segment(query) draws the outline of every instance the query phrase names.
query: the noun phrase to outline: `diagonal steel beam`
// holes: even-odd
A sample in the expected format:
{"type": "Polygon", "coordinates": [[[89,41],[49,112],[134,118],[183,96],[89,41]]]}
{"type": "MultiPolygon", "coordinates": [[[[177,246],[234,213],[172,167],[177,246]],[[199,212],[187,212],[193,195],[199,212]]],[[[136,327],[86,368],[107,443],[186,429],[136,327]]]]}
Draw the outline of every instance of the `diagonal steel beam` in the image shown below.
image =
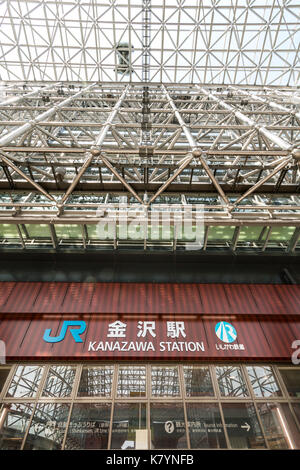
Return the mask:
{"type": "Polygon", "coordinates": [[[143,201],[138,195],[135,191],[125,180],[115,169],[109,161],[109,160],[102,155],[100,157],[105,165],[115,176],[126,188],[138,201],[140,204],[144,205],[144,203],[143,201]]]}
{"type": "Polygon", "coordinates": [[[259,102],[266,104],[272,108],[277,111],[281,111],[284,113],[288,114],[293,115],[298,119],[300,120],[300,112],[296,112],[296,110],[291,109],[287,108],[276,102],[268,99],[263,98],[247,90],[242,89],[229,85],[228,89],[229,88],[231,89],[237,94],[241,94],[259,102]]]}
{"type": "MultiPolygon", "coordinates": [[[[90,151],[86,153],[86,158],[81,168],[78,173],[73,180],[71,184],[61,200],[60,203],[62,206],[66,201],[80,180],[80,179],[95,157],[101,154],[101,147],[115,117],[118,112],[127,93],[131,85],[127,85],[121,96],[115,105],[109,116],[108,120],[102,128],[96,141],[95,145],[91,147],[90,151]]],[[[107,160],[106,158],[101,155],[102,161],[129,190],[128,185],[107,160]]],[[[137,194],[134,193],[135,197],[140,201],[141,201],[137,194]]],[[[129,191],[133,192],[132,187],[129,191]]]]}
{"type": "Polygon", "coordinates": [[[228,199],[218,182],[211,171],[205,159],[205,154],[202,150],[197,144],[191,133],[189,128],[185,123],[174,102],[170,96],[165,86],[162,84],[162,88],[169,104],[174,112],[175,116],[178,121],[181,128],[184,133],[187,140],[191,149],[191,156],[187,157],[178,169],[164,184],[150,200],[148,204],[152,203],[169,185],[188,165],[196,156],[200,161],[205,171],[208,175],[221,197],[228,206],[229,204],[228,199]]]}
{"type": "Polygon", "coordinates": [[[0,152],[1,158],[4,163],[9,166],[29,183],[50,200],[56,202],[54,198],[38,184],[30,178],[11,161],[5,153],[1,149],[0,152]]]}
{"type": "Polygon", "coordinates": [[[218,103],[220,107],[234,114],[237,119],[243,123],[251,128],[256,130],[265,137],[271,142],[276,145],[283,150],[287,150],[288,151],[293,149],[293,146],[275,134],[274,134],[263,126],[259,126],[256,122],[247,116],[224,101],[220,99],[211,92],[206,90],[207,89],[202,88],[197,85],[201,92],[212,100],[218,103]]]}
{"type": "Polygon", "coordinates": [[[293,156],[290,156],[278,165],[275,168],[271,173],[251,187],[248,191],[238,198],[234,204],[233,203],[233,208],[235,208],[241,201],[247,197],[252,193],[259,187],[265,183],[275,175],[283,168],[287,166],[293,159],[293,156]]]}
{"type": "Polygon", "coordinates": [[[35,127],[38,123],[47,119],[53,115],[61,108],[68,105],[71,102],[78,97],[94,88],[97,85],[94,83],[81,90],[48,110],[39,115],[34,119],[29,121],[18,128],[13,130],[1,138],[0,139],[0,148],[10,143],[15,139],[21,136],[35,127]]]}
{"type": "Polygon", "coordinates": [[[9,98],[8,99],[1,102],[0,101],[0,106],[9,105],[15,104],[24,99],[30,98],[35,96],[44,91],[49,90],[61,84],[58,82],[48,86],[39,88],[38,89],[28,93],[22,95],[9,98]]]}

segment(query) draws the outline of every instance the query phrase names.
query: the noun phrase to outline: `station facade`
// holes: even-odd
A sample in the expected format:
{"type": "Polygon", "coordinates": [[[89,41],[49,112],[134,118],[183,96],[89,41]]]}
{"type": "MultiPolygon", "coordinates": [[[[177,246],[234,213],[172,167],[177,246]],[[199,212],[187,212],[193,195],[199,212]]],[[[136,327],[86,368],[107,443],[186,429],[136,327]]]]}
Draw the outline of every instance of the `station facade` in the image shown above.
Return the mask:
{"type": "Polygon", "coordinates": [[[1,282],[0,287],[1,314],[0,321],[1,359],[0,374],[0,449],[70,449],[82,449],[300,449],[300,304],[299,285],[259,284],[135,283],[1,282]]]}

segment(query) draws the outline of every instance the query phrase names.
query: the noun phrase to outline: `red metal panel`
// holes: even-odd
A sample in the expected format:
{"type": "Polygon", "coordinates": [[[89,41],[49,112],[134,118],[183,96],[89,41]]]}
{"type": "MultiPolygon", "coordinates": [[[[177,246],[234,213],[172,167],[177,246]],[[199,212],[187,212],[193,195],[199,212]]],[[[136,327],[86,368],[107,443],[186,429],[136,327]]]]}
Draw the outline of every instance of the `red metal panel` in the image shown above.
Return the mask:
{"type": "Polygon", "coordinates": [[[193,314],[199,314],[204,313],[204,311],[200,295],[199,289],[197,284],[173,284],[174,302],[174,313],[179,314],[184,313],[182,312],[193,314]]]}
{"type": "Polygon", "coordinates": [[[280,298],[284,307],[283,314],[296,314],[300,312],[300,285],[277,285],[276,290],[277,294],[280,298]]]}
{"type": "Polygon", "coordinates": [[[259,313],[256,303],[249,285],[224,285],[224,289],[226,293],[227,298],[230,305],[231,313],[236,314],[250,314],[259,313]]]}
{"type": "Polygon", "coordinates": [[[120,284],[118,283],[96,283],[92,298],[89,307],[85,308],[83,313],[100,313],[109,313],[113,312],[114,313],[118,311],[120,284]]]}
{"type": "Polygon", "coordinates": [[[69,283],[64,283],[49,282],[45,283],[42,283],[42,286],[35,300],[32,311],[38,313],[60,313],[62,309],[62,306],[67,290],[69,283]]]}
{"type": "Polygon", "coordinates": [[[300,339],[300,330],[299,325],[295,324],[291,327],[292,320],[287,317],[277,317],[279,318],[265,319],[260,319],[259,322],[263,330],[265,335],[268,339],[273,354],[272,356],[274,360],[281,359],[285,354],[291,361],[291,356],[293,351],[291,347],[292,344],[295,339],[300,339]]]}
{"type": "Polygon", "coordinates": [[[202,304],[203,308],[202,313],[209,314],[228,314],[232,312],[232,309],[229,303],[228,297],[225,292],[224,285],[218,284],[199,284],[198,287],[200,294],[202,304]]]}
{"type": "Polygon", "coordinates": [[[31,313],[34,309],[34,303],[44,283],[36,282],[18,282],[15,286],[12,293],[9,297],[2,311],[6,313],[10,312],[15,313],[31,313]]]}
{"type": "Polygon", "coordinates": [[[300,286],[262,285],[191,284],[113,283],[88,283],[20,282],[16,283],[4,282],[0,284],[0,304],[2,313],[71,313],[93,313],[172,314],[232,314],[245,315],[252,314],[275,315],[300,315],[300,286]]]}
{"type": "Polygon", "coordinates": [[[14,289],[16,285],[16,283],[14,282],[0,282],[0,308],[2,309],[3,307],[6,303],[9,297],[14,289]]]}
{"type": "MultiPolygon", "coordinates": [[[[83,360],[89,359],[110,360],[136,359],[147,360],[157,359],[164,360],[170,359],[213,360],[276,360],[291,361],[292,343],[295,339],[300,339],[300,322],[294,322],[292,318],[264,319],[253,316],[244,316],[229,321],[237,331],[237,339],[231,345],[220,340],[215,333],[215,329],[218,319],[184,319],[185,334],[175,338],[168,334],[167,325],[167,320],[155,319],[154,336],[148,333],[145,337],[139,334],[139,321],[149,321],[149,316],[141,316],[141,320],[134,320],[112,315],[105,316],[85,315],[56,315],[51,318],[43,319],[36,316],[14,318],[6,316],[0,323],[0,336],[6,343],[7,359],[40,359],[46,357],[52,359],[75,358],[83,360]],[[43,338],[46,329],[51,329],[51,336],[56,336],[60,333],[63,323],[66,320],[82,320],[86,322],[87,329],[82,335],[83,343],[76,343],[69,329],[62,341],[55,343],[46,343],[43,338]],[[119,319],[126,326],[123,337],[109,337],[109,325],[119,319]],[[152,346],[149,350],[138,350],[128,346],[130,342],[143,344],[151,342],[152,346]],[[118,349],[112,350],[102,350],[106,341],[113,346],[118,342],[118,349]],[[195,345],[201,345],[200,349],[195,349],[195,345]],[[96,350],[101,341],[101,347],[96,350]]],[[[170,321],[179,321],[178,315],[168,317],[170,321]]]]}
{"type": "Polygon", "coordinates": [[[118,308],[117,313],[128,313],[137,314],[148,313],[149,309],[147,299],[147,293],[146,284],[139,284],[135,283],[125,284],[124,283],[120,285],[119,295],[118,308]]]}
{"type": "Polygon", "coordinates": [[[82,313],[90,311],[90,305],[94,294],[95,286],[93,283],[68,283],[65,295],[62,306],[60,311],[63,313],[82,313]]]}
{"type": "Polygon", "coordinates": [[[257,305],[258,313],[263,314],[275,314],[280,315],[285,313],[285,308],[278,293],[278,286],[270,285],[250,285],[249,287],[252,292],[254,298],[257,305]]]}

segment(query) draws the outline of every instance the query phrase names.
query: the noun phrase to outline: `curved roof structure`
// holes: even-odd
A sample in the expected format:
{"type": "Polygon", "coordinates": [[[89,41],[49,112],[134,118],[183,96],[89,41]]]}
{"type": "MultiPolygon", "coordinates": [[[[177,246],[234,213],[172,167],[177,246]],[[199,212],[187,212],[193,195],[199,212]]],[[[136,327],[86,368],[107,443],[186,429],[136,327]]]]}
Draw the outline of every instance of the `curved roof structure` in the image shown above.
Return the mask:
{"type": "Polygon", "coordinates": [[[129,0],[87,0],[35,1],[11,0],[0,2],[0,159],[0,249],[113,249],[124,248],[184,250],[196,248],[206,250],[213,249],[270,251],[292,253],[300,251],[300,183],[299,6],[295,0],[217,0],[213,1],[187,0],[129,0]],[[188,227],[185,233],[181,223],[186,215],[188,227]]]}
{"type": "Polygon", "coordinates": [[[5,0],[0,2],[0,76],[1,80],[46,81],[143,81],[143,54],[145,46],[145,5],[152,3],[148,17],[149,27],[147,31],[150,71],[149,78],[151,82],[197,83],[292,86],[299,85],[300,69],[299,1],[293,0],[190,0],[76,0],[5,0]],[[123,52],[118,49],[119,43],[128,45],[130,68],[126,73],[119,73],[118,65],[123,52]]]}

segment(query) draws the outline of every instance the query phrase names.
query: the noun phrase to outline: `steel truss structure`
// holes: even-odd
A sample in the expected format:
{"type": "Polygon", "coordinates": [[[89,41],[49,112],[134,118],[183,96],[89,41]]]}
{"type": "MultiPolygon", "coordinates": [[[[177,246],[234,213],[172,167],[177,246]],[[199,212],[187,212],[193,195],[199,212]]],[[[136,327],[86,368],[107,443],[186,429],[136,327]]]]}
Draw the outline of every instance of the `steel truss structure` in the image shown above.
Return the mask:
{"type": "MultiPolygon", "coordinates": [[[[292,0],[165,0],[158,2],[151,0],[151,34],[148,38],[147,46],[150,82],[231,84],[295,86],[299,83],[300,66],[299,57],[299,2],[292,0]]],[[[150,18],[145,12],[144,5],[150,4],[148,0],[1,0],[0,8],[0,80],[107,81],[143,81],[145,46],[145,18],[150,18]],[[128,44],[126,59],[120,46],[128,44]],[[128,60],[128,68],[119,69],[120,60],[124,66],[128,60]]]]}
{"type": "Polygon", "coordinates": [[[209,2],[182,0],[163,0],[160,5],[150,0],[131,1],[120,0],[36,1],[11,0],[0,2],[0,164],[0,244],[2,248],[88,249],[134,247],[146,250],[155,248],[208,250],[217,248],[269,250],[274,249],[292,253],[300,249],[300,184],[299,175],[300,147],[299,42],[299,7],[290,0],[234,1],[214,0],[209,2]]]}
{"type": "Polygon", "coordinates": [[[0,107],[0,152],[1,160],[0,183],[0,223],[2,227],[2,245],[18,243],[24,248],[44,244],[56,248],[77,244],[83,248],[128,245],[140,246],[145,249],[160,245],[174,249],[186,246],[187,238],[176,230],[176,219],[187,210],[193,227],[200,215],[196,208],[202,204],[205,225],[201,250],[220,245],[235,250],[242,246],[265,250],[271,246],[291,252],[297,249],[300,231],[300,113],[297,104],[300,95],[288,88],[282,89],[253,87],[164,84],[148,84],[146,91],[143,83],[64,83],[45,83],[41,86],[34,82],[26,85],[3,86],[0,107]],[[154,218],[158,228],[166,215],[171,219],[171,236],[149,234],[154,218]],[[129,224],[142,226],[131,240],[129,235],[122,238],[118,232],[122,217],[129,224]],[[101,240],[94,230],[101,220],[114,225],[113,233],[101,240]],[[5,226],[16,228],[16,237],[5,233],[5,226]],[[223,235],[215,240],[213,235],[222,227],[223,235]],[[289,231],[289,237],[279,238],[285,229],[289,231]],[[145,130],[148,138],[145,146],[145,130]]]}

